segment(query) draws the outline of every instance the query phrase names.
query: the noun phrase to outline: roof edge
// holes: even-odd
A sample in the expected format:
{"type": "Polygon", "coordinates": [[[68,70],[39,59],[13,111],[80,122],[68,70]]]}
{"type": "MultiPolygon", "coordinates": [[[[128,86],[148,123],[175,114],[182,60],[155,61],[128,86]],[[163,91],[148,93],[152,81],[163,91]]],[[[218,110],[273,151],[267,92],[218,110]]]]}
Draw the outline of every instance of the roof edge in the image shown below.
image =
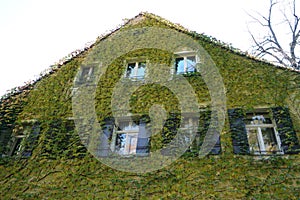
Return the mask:
{"type": "Polygon", "coordinates": [[[29,89],[38,82],[42,79],[48,76],[53,73],[68,62],[82,54],[92,48],[96,44],[101,41],[105,39],[122,28],[132,23],[139,18],[146,17],[154,19],[162,23],[171,28],[189,35],[212,43],[216,45],[231,51],[231,52],[258,62],[260,62],[271,65],[279,69],[288,70],[292,72],[300,73],[300,70],[296,70],[296,69],[283,66],[277,65],[267,60],[258,58],[233,46],[206,34],[202,33],[200,34],[194,31],[188,29],[177,23],[173,23],[166,19],[152,13],[146,12],[141,12],[134,17],[130,19],[124,19],[122,24],[120,24],[114,29],[107,31],[96,38],[96,40],[86,43],[83,48],[74,50],[66,56],[65,56],[58,61],[51,65],[40,73],[38,77],[34,80],[25,81],[25,85],[15,87],[7,91],[4,95],[0,97],[0,102],[7,99],[12,96],[22,93],[25,90],[29,89]]]}

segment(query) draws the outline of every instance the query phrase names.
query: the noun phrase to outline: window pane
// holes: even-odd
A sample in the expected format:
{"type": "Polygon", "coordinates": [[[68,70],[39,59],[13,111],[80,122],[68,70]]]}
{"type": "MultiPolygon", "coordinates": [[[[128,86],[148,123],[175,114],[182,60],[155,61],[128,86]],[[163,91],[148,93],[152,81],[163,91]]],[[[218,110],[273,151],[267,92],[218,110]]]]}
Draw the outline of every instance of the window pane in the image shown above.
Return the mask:
{"type": "Polygon", "coordinates": [[[175,62],[175,66],[176,74],[180,74],[185,72],[184,69],[184,58],[176,58],[175,62]]]}
{"type": "Polygon", "coordinates": [[[137,142],[137,138],[139,130],[139,125],[135,124],[134,122],[126,121],[122,121],[118,123],[118,132],[116,137],[115,148],[115,152],[121,155],[135,154],[136,152],[137,142]]]}
{"type": "Polygon", "coordinates": [[[198,123],[197,124],[197,119],[186,117],[185,117],[180,125],[181,125],[180,133],[179,137],[182,142],[184,142],[184,145],[188,145],[191,144],[192,135],[197,131],[198,123]]]}
{"type": "Polygon", "coordinates": [[[185,71],[190,72],[196,72],[196,60],[195,56],[190,56],[192,57],[187,57],[187,70],[185,71]]]}
{"type": "Polygon", "coordinates": [[[15,140],[12,151],[11,156],[19,155],[21,153],[22,149],[21,143],[22,143],[23,138],[15,138],[15,140]]]}
{"type": "Polygon", "coordinates": [[[146,63],[145,62],[141,62],[141,64],[140,62],[138,66],[137,77],[139,79],[143,79],[145,74],[146,63]]]}
{"type": "Polygon", "coordinates": [[[272,121],[269,115],[269,113],[257,113],[259,114],[249,113],[251,114],[247,114],[245,122],[247,124],[272,124],[272,121]]]}
{"type": "Polygon", "coordinates": [[[266,151],[269,152],[279,151],[278,145],[275,135],[274,129],[272,128],[261,128],[263,138],[265,146],[266,151]]]}
{"type": "Polygon", "coordinates": [[[89,75],[90,71],[91,69],[92,71],[92,69],[88,67],[84,67],[83,69],[82,67],[82,72],[80,77],[80,81],[82,81],[87,80],[90,74],[89,75]]]}
{"type": "Polygon", "coordinates": [[[132,134],[124,133],[119,133],[121,134],[117,134],[116,143],[115,151],[119,154],[122,155],[134,154],[136,153],[137,143],[137,133],[132,134]]]}
{"type": "Polygon", "coordinates": [[[115,149],[117,153],[121,154],[125,154],[126,137],[126,134],[124,133],[120,133],[122,134],[117,134],[116,143],[116,149],[115,149]]]}
{"type": "Polygon", "coordinates": [[[119,122],[118,125],[117,130],[120,131],[125,130],[129,130],[130,129],[129,122],[127,121],[121,121],[123,122],[119,122]]]}
{"type": "Polygon", "coordinates": [[[259,144],[258,139],[258,130],[255,128],[248,128],[247,131],[248,135],[248,139],[250,150],[250,152],[260,152],[259,144]]]}
{"type": "Polygon", "coordinates": [[[133,78],[135,75],[135,70],[134,72],[135,64],[136,63],[129,63],[127,67],[126,76],[128,78],[133,78]]]}
{"type": "Polygon", "coordinates": [[[138,125],[134,123],[133,122],[130,128],[130,130],[134,131],[138,131],[139,129],[139,125],[138,125]]]}
{"type": "Polygon", "coordinates": [[[127,141],[128,143],[127,154],[134,154],[136,153],[137,143],[137,134],[133,135],[128,135],[128,141],[127,141]]]}

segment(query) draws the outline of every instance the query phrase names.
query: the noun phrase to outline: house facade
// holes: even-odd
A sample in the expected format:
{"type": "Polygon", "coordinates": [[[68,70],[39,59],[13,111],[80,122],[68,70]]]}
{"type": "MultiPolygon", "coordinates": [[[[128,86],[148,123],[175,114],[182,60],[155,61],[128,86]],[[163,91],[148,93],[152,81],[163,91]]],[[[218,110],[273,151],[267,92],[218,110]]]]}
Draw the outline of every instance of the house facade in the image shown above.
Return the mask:
{"type": "Polygon", "coordinates": [[[299,72],[277,66],[251,57],[210,37],[186,30],[185,28],[149,13],[141,13],[111,33],[98,38],[94,44],[56,66],[38,80],[15,91],[1,99],[0,106],[0,143],[2,196],[9,198],[80,198],[89,199],[124,198],[141,199],[173,198],[186,199],[219,198],[295,199],[299,198],[300,172],[300,107],[299,72]],[[153,31],[158,31],[143,41],[144,48],[138,45],[139,39],[153,31]],[[166,164],[161,162],[169,159],[173,161],[166,164]],[[200,52],[196,45],[202,47],[200,52]]]}

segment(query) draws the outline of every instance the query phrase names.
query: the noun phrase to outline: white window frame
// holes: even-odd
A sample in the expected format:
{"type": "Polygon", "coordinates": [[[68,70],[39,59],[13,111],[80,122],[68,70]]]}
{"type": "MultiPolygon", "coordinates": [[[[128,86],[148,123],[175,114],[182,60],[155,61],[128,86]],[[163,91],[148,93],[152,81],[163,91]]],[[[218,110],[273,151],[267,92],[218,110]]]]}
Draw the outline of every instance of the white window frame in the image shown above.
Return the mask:
{"type": "Polygon", "coordinates": [[[127,139],[134,136],[136,138],[135,145],[136,147],[138,143],[138,141],[139,127],[140,126],[131,121],[129,121],[125,120],[120,123],[128,122],[128,125],[129,129],[127,130],[117,130],[117,128],[115,125],[114,129],[111,146],[111,150],[116,153],[120,155],[125,155],[123,156],[130,155],[136,155],[136,148],[132,151],[131,152],[130,148],[132,145],[133,144],[129,142],[132,141],[127,139]],[[125,134],[125,148],[124,146],[125,152],[121,154],[118,152],[116,150],[117,135],[120,134],[125,134]],[[138,128],[133,128],[133,127],[137,127],[138,128]]]}
{"type": "Polygon", "coordinates": [[[146,60],[128,60],[130,61],[125,61],[126,70],[125,71],[124,78],[134,80],[144,80],[146,76],[146,71],[148,63],[146,60]],[[140,63],[145,63],[145,69],[144,76],[142,77],[138,77],[138,68],[140,63]],[[134,75],[133,77],[127,76],[127,73],[129,64],[133,64],[134,62],[135,66],[133,69],[134,71],[134,75]]]}
{"type": "Polygon", "coordinates": [[[187,58],[190,57],[195,57],[195,59],[196,63],[194,67],[197,73],[198,69],[197,71],[197,64],[200,63],[200,60],[196,53],[197,52],[191,51],[182,51],[180,52],[176,52],[174,53],[175,57],[174,61],[174,65],[172,74],[178,75],[176,67],[176,59],[181,58],[185,59],[184,60],[184,72],[182,73],[178,73],[181,74],[185,74],[189,73],[187,71],[187,66],[188,66],[187,62],[187,58]]]}
{"type": "MultiPolygon", "coordinates": [[[[246,126],[248,141],[249,141],[250,134],[249,129],[255,129],[257,130],[257,134],[256,136],[258,143],[258,144],[260,151],[254,151],[252,152],[256,155],[271,155],[272,151],[268,152],[265,146],[265,144],[261,128],[272,128],[274,132],[274,134],[278,147],[278,151],[274,151],[274,154],[284,154],[283,150],[281,146],[281,141],[278,133],[276,127],[276,125],[271,115],[270,117],[272,123],[265,124],[261,123],[255,124],[248,124],[244,125],[246,126]]],[[[261,117],[261,119],[256,120],[257,122],[262,121],[264,120],[263,115],[262,115],[258,112],[253,112],[256,113],[254,117],[261,117]]],[[[249,113],[247,114],[251,114],[253,113],[249,113]]],[[[267,114],[270,115],[270,113],[267,114]]]]}

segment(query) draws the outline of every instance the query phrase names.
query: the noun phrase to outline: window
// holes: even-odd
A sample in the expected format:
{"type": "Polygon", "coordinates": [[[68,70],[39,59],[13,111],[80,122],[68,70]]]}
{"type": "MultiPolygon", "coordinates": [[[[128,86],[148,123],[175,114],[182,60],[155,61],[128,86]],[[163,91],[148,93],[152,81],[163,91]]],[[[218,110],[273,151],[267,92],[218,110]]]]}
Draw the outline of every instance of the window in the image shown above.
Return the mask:
{"type": "Polygon", "coordinates": [[[103,133],[101,137],[100,147],[99,145],[98,152],[99,156],[108,156],[112,153],[117,154],[122,156],[135,155],[143,156],[144,155],[148,155],[149,151],[149,140],[150,142],[149,126],[142,120],[139,121],[139,123],[135,123],[127,118],[123,119],[119,119],[115,121],[114,119],[106,120],[103,129],[103,133]]]}
{"type": "Polygon", "coordinates": [[[115,152],[121,155],[123,155],[136,154],[137,142],[138,135],[139,131],[139,126],[137,125],[133,122],[121,122],[117,129],[115,133],[116,134],[115,145],[115,152]]]}
{"type": "Polygon", "coordinates": [[[197,72],[196,66],[197,62],[197,57],[194,52],[181,52],[179,53],[175,53],[176,58],[175,59],[175,74],[183,74],[197,72]]]}
{"type": "Polygon", "coordinates": [[[300,147],[299,142],[290,117],[288,109],[284,107],[275,107],[268,109],[257,109],[252,112],[245,112],[240,108],[229,109],[228,112],[233,148],[234,154],[247,154],[262,155],[285,154],[294,154],[300,152],[300,147]]]}
{"type": "MultiPolygon", "coordinates": [[[[182,113],[180,118],[180,114],[170,114],[169,118],[166,121],[162,133],[163,140],[163,144],[167,144],[171,142],[174,137],[178,134],[178,142],[181,144],[177,144],[185,147],[189,146],[186,151],[198,156],[199,151],[203,148],[210,148],[208,153],[212,155],[216,155],[221,153],[221,149],[220,134],[212,135],[206,135],[209,128],[210,122],[210,112],[204,111],[205,112],[200,112],[200,116],[198,116],[193,113],[182,113]],[[204,145],[204,138],[206,143],[204,145]],[[193,141],[190,140],[193,139],[193,141]]],[[[172,148],[168,149],[162,149],[161,153],[166,156],[173,155],[173,152],[176,148],[174,150],[172,148]]]]}
{"type": "Polygon", "coordinates": [[[127,64],[127,68],[125,76],[127,78],[138,80],[143,80],[145,76],[146,64],[146,62],[131,62],[127,64]]]}
{"type": "Polygon", "coordinates": [[[260,155],[261,154],[282,154],[281,143],[278,133],[276,129],[275,123],[273,122],[269,112],[257,112],[255,113],[248,113],[247,112],[245,121],[246,123],[246,128],[250,151],[251,153],[260,155]]]}
{"type": "Polygon", "coordinates": [[[182,126],[180,129],[181,133],[183,133],[184,141],[184,142],[188,143],[192,143],[191,142],[190,140],[192,135],[196,132],[197,132],[198,124],[197,118],[188,117],[184,117],[183,121],[182,126]]]}
{"type": "Polygon", "coordinates": [[[82,66],[80,75],[79,80],[81,82],[89,81],[91,79],[93,72],[93,67],[89,66],[82,66]]]}
{"type": "Polygon", "coordinates": [[[32,152],[33,149],[36,143],[37,139],[40,129],[39,124],[34,121],[26,121],[21,125],[16,127],[16,130],[15,128],[16,133],[12,138],[10,148],[9,156],[16,156],[27,157],[31,156],[32,152]]]}
{"type": "Polygon", "coordinates": [[[8,154],[11,156],[21,155],[22,151],[22,149],[25,147],[21,144],[24,143],[25,140],[23,139],[27,136],[23,135],[17,135],[19,136],[15,136],[13,139],[13,140],[10,153],[8,154]]]}

